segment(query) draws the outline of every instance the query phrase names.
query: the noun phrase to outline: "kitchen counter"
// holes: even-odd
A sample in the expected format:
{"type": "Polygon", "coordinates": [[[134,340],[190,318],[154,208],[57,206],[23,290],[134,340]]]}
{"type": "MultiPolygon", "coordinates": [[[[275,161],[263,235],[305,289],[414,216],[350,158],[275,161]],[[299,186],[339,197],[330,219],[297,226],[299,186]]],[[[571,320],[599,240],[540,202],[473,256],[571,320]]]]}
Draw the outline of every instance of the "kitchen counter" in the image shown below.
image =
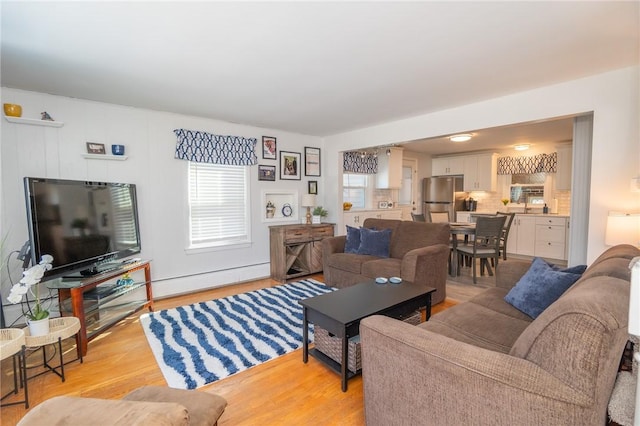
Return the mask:
{"type": "Polygon", "coordinates": [[[349,210],[343,210],[344,213],[355,213],[374,212],[395,211],[401,211],[401,209],[399,208],[375,209],[353,209],[353,208],[349,210]]]}

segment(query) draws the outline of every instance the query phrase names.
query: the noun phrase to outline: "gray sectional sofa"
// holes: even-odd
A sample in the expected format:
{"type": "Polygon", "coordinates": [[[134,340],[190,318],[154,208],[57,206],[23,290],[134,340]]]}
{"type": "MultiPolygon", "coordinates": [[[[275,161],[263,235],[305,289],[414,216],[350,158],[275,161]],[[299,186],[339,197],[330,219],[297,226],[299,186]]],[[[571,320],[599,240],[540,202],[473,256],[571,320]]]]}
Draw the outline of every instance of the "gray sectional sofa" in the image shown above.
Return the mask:
{"type": "Polygon", "coordinates": [[[534,319],[505,302],[504,297],[529,268],[529,263],[512,260],[500,263],[497,272],[497,287],[488,289],[474,298],[435,315],[427,322],[415,327],[385,316],[373,316],[362,320],[360,328],[366,422],[369,426],[394,424],[539,425],[604,425],[607,418],[607,407],[624,347],[628,339],[627,329],[631,259],[640,255],[640,250],[630,245],[620,245],[605,251],[568,290],[534,319]]]}
{"type": "Polygon", "coordinates": [[[443,301],[446,296],[447,263],[450,253],[449,243],[450,237],[450,229],[448,223],[430,223],[369,218],[362,224],[364,228],[380,230],[391,229],[391,237],[389,249],[390,257],[381,257],[363,254],[345,253],[346,236],[327,238],[322,241],[324,279],[327,285],[339,288],[347,287],[373,278],[398,276],[407,281],[419,283],[436,288],[436,292],[432,295],[432,305],[443,301]]]}

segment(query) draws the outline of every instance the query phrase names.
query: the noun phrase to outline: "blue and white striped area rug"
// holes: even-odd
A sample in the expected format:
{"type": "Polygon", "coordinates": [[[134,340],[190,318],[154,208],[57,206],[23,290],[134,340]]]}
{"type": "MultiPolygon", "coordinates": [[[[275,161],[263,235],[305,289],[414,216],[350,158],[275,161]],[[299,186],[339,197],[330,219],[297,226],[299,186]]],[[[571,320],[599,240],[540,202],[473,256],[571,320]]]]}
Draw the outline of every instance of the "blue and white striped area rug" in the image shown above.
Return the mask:
{"type": "MultiPolygon", "coordinates": [[[[182,389],[193,389],[221,379],[302,347],[302,306],[298,304],[299,300],[330,292],[335,290],[315,280],[309,279],[214,300],[141,315],[140,320],[153,353],[169,386],[182,389]]],[[[309,336],[313,336],[311,328],[309,336]]]]}

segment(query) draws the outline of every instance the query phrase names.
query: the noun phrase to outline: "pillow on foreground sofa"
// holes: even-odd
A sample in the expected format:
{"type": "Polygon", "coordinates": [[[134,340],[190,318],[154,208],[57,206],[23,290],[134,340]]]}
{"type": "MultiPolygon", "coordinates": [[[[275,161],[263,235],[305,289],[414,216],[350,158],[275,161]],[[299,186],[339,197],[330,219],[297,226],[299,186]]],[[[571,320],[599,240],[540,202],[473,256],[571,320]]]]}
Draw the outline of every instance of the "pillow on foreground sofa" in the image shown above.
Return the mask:
{"type": "MultiPolygon", "coordinates": [[[[436,288],[436,292],[432,295],[432,305],[444,300],[446,296],[447,263],[450,251],[449,247],[450,231],[448,223],[430,223],[407,221],[367,218],[362,227],[379,231],[390,229],[389,257],[380,257],[367,254],[345,253],[346,236],[326,238],[322,241],[324,279],[327,285],[339,288],[343,288],[378,277],[387,277],[398,276],[404,280],[436,288]]],[[[362,252],[372,252],[369,247],[362,252]]]]}
{"type": "Polygon", "coordinates": [[[505,301],[504,297],[529,268],[529,263],[512,260],[499,263],[497,274],[497,287],[488,289],[472,299],[432,316],[428,322],[415,327],[382,315],[365,318],[360,324],[365,411],[367,425],[407,424],[606,425],[608,404],[628,334],[627,330],[630,276],[629,261],[640,254],[640,250],[630,245],[618,245],[604,252],[572,286],[534,320],[505,301]]]}

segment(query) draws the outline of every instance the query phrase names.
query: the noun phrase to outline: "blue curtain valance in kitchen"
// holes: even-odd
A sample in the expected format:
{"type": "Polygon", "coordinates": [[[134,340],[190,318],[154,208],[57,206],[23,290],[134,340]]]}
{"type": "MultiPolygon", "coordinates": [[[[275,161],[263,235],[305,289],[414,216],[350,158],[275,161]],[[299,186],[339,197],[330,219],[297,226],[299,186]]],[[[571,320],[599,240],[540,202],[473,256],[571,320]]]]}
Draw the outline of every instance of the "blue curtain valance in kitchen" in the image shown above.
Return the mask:
{"type": "Polygon", "coordinates": [[[255,147],[257,142],[257,138],[246,138],[238,136],[217,135],[204,132],[181,129],[175,129],[174,132],[178,138],[175,153],[175,158],[196,162],[229,165],[253,165],[257,164],[257,157],[255,153],[255,147]]]}
{"type": "Polygon", "coordinates": [[[378,159],[376,155],[368,153],[356,152],[345,152],[343,155],[343,171],[351,173],[372,174],[376,174],[378,171],[378,159]]]}
{"type": "Polygon", "coordinates": [[[526,174],[545,173],[557,173],[557,153],[554,152],[550,154],[541,154],[534,156],[527,157],[523,156],[515,157],[500,157],[498,160],[498,174],[501,175],[526,174]]]}

